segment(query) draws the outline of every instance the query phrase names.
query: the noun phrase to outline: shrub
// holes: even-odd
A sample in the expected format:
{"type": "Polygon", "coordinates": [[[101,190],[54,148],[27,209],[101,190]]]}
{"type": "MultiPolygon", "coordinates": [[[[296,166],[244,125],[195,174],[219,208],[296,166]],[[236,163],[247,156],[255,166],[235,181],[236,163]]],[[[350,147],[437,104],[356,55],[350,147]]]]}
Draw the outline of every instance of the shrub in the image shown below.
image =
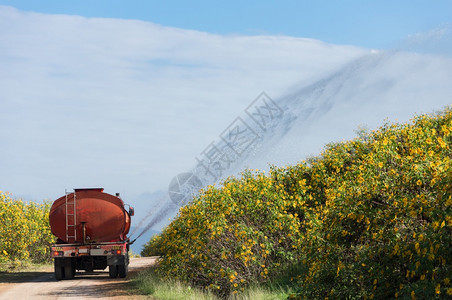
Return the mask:
{"type": "MultiPolygon", "coordinates": [[[[449,109],[443,113],[435,116],[419,116],[410,124],[387,124],[363,139],[328,146],[320,158],[312,162],[310,169],[317,175],[309,177],[308,184],[321,191],[319,204],[311,208],[303,225],[306,233],[302,236],[303,254],[302,264],[306,266],[306,271],[298,275],[299,288],[298,299],[329,298],[434,298],[452,294],[450,284],[452,248],[452,221],[451,170],[452,115],[449,109]]],[[[292,172],[299,172],[300,167],[294,167],[292,172]]],[[[290,176],[286,181],[293,181],[290,176]]]]}
{"type": "Polygon", "coordinates": [[[360,134],[359,138],[346,142],[329,144],[319,156],[293,166],[280,168],[272,167],[268,177],[262,172],[245,171],[240,178],[228,178],[220,187],[210,186],[187,206],[180,209],[179,216],[158,236],[158,250],[163,254],[159,269],[164,274],[217,293],[223,297],[239,292],[249,285],[273,280],[295,270],[294,280],[299,289],[291,298],[309,299],[332,298],[340,299],[367,298],[431,298],[452,295],[452,289],[450,285],[452,248],[452,148],[452,112],[447,108],[444,112],[431,116],[423,115],[406,124],[386,124],[376,131],[360,134]]]}
{"type": "Polygon", "coordinates": [[[253,173],[247,170],[240,179],[230,178],[219,188],[212,186],[205,190],[191,205],[181,208],[178,217],[162,232],[160,251],[164,254],[160,263],[159,269],[170,277],[174,277],[215,292],[223,296],[243,290],[246,285],[265,281],[285,267],[295,262],[299,257],[298,242],[300,219],[296,212],[291,212],[296,199],[288,195],[283,185],[261,173],[253,173]]]}
{"type": "Polygon", "coordinates": [[[29,261],[37,263],[41,263],[50,260],[50,255],[48,255],[49,246],[53,242],[54,238],[50,231],[48,220],[48,215],[50,207],[50,203],[37,204],[33,202],[27,203],[21,200],[13,199],[9,193],[0,192],[0,222],[3,226],[0,226],[0,263],[11,261],[29,261]]]}
{"type": "Polygon", "coordinates": [[[144,245],[143,244],[143,248],[141,252],[141,256],[160,256],[164,254],[161,252],[162,236],[158,234],[157,234],[153,236],[152,236],[150,240],[144,245]]]}

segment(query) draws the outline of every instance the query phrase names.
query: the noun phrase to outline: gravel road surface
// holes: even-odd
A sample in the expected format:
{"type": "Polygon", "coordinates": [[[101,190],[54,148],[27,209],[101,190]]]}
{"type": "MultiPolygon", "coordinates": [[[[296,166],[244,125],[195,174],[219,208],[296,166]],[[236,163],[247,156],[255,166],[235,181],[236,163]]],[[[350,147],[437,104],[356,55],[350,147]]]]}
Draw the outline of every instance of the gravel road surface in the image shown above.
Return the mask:
{"type": "Polygon", "coordinates": [[[131,258],[129,265],[129,275],[123,279],[119,278],[111,279],[108,274],[108,268],[104,271],[91,273],[77,272],[75,278],[71,280],[56,281],[53,271],[35,278],[25,280],[21,283],[1,284],[0,299],[16,300],[23,299],[91,299],[95,298],[100,299],[107,299],[111,298],[120,299],[140,299],[144,297],[139,296],[129,295],[125,288],[128,278],[141,269],[155,264],[156,257],[142,257],[138,258],[131,258]]]}

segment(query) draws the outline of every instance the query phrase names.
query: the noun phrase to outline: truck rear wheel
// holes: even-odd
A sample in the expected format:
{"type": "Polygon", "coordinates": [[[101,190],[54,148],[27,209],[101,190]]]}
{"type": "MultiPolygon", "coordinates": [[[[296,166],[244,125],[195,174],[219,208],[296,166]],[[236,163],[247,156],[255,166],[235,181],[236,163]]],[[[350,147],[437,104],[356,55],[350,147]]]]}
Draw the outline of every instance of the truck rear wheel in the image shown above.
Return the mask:
{"type": "Polygon", "coordinates": [[[128,265],[126,264],[122,265],[118,265],[118,269],[119,277],[121,278],[125,278],[127,276],[128,272],[128,265]]]}
{"type": "Polygon", "coordinates": [[[64,278],[64,267],[58,266],[56,265],[58,264],[54,264],[54,272],[56,280],[63,280],[64,278]]]}
{"type": "Polygon", "coordinates": [[[71,264],[64,267],[64,273],[65,279],[73,279],[75,275],[75,269],[72,263],[71,264]]]}
{"type": "Polygon", "coordinates": [[[112,278],[116,278],[118,275],[118,265],[110,265],[109,268],[109,277],[112,278]]]}

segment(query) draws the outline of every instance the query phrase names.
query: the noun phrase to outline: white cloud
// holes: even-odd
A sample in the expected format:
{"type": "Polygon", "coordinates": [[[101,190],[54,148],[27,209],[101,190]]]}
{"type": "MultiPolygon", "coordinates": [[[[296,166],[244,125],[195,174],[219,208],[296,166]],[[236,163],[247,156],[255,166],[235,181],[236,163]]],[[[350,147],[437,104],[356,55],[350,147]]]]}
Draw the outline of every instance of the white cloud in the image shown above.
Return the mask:
{"type": "Polygon", "coordinates": [[[357,57],[365,54],[366,50],[353,47],[329,45],[319,41],[279,36],[223,36],[162,26],[140,21],[108,19],[92,19],[75,16],[39,14],[19,11],[10,7],[0,6],[0,105],[0,141],[1,189],[36,200],[59,197],[65,188],[102,185],[110,192],[120,191],[124,196],[165,188],[173,176],[192,167],[197,156],[263,90],[275,98],[295,84],[308,85],[357,57]]]}
{"type": "Polygon", "coordinates": [[[309,156],[318,155],[327,143],[343,141],[355,137],[355,131],[362,125],[370,129],[374,129],[384,124],[385,120],[391,122],[407,122],[416,115],[434,112],[452,104],[452,58],[404,52],[395,52],[368,55],[339,70],[332,76],[313,85],[298,90],[279,100],[279,105],[288,113],[279,124],[280,130],[267,137],[267,141],[260,154],[247,160],[240,168],[247,167],[265,169],[268,163],[279,165],[293,164],[309,156]]]}

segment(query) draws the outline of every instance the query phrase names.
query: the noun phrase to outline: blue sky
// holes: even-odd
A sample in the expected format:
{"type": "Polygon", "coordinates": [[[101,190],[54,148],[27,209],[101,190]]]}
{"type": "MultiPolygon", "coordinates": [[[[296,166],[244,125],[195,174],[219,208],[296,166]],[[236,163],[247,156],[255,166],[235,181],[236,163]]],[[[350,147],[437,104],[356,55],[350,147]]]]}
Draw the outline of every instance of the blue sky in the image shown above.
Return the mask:
{"type": "Polygon", "coordinates": [[[431,1],[407,0],[389,0],[371,1],[357,0],[327,1],[323,0],[311,1],[284,0],[280,1],[218,1],[196,0],[189,1],[105,0],[83,0],[71,1],[49,0],[0,0],[0,4],[12,6],[22,10],[53,14],[81,15],[87,17],[100,17],[144,20],[163,25],[220,34],[261,35],[285,35],[297,37],[312,38],[335,44],[346,44],[371,48],[390,48],[408,36],[433,29],[439,26],[450,25],[452,18],[452,1],[446,0],[431,1]]]}

